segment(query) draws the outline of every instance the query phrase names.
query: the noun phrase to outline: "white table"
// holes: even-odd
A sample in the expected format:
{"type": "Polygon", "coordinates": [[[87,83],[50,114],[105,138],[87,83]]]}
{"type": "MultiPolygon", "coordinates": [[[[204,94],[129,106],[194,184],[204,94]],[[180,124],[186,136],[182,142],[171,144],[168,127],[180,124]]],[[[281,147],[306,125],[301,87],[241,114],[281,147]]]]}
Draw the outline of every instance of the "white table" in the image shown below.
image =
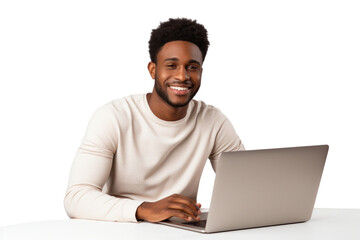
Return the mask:
{"type": "Polygon", "coordinates": [[[160,239],[172,240],[181,239],[227,239],[225,240],[238,239],[254,240],[265,239],[289,240],[296,239],[303,240],[312,239],[320,240],[324,239],[329,240],[335,239],[354,240],[360,240],[360,209],[315,209],[311,220],[305,223],[293,224],[260,228],[241,230],[226,232],[207,234],[198,233],[157,224],[145,223],[122,223],[84,220],[59,220],[29,223],[6,226],[0,229],[0,239],[3,240],[63,240],[97,240],[160,239]]]}

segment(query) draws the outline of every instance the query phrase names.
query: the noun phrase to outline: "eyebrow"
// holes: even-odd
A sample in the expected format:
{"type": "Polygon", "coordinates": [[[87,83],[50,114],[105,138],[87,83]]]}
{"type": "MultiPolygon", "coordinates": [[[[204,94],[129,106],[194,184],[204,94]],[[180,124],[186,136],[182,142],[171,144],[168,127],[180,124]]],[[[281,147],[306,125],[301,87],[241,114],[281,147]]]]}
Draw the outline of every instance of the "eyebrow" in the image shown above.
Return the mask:
{"type": "MultiPolygon", "coordinates": [[[[168,58],[164,60],[164,62],[169,61],[173,61],[177,62],[180,60],[177,58],[168,58]]],[[[192,59],[187,63],[195,63],[199,65],[200,65],[202,64],[198,61],[192,59]]]]}

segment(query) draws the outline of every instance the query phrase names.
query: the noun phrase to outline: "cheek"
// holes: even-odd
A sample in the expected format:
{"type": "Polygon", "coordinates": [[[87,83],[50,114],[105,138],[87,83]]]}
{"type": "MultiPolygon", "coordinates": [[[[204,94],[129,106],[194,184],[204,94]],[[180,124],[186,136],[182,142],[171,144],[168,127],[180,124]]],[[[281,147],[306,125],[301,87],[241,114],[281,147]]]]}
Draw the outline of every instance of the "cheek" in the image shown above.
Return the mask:
{"type": "Polygon", "coordinates": [[[158,80],[163,84],[164,84],[164,82],[172,78],[172,74],[169,73],[165,71],[161,71],[157,72],[157,76],[156,74],[158,80]]]}
{"type": "Polygon", "coordinates": [[[198,83],[198,85],[200,85],[201,79],[201,73],[193,73],[191,76],[191,77],[194,81],[198,83]]]}

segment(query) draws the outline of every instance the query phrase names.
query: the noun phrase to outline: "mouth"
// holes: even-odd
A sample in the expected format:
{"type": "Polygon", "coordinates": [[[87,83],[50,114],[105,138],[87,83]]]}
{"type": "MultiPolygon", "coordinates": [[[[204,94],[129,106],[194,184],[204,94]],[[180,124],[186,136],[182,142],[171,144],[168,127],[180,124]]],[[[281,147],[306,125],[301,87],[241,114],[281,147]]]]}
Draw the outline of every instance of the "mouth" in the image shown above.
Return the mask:
{"type": "Polygon", "coordinates": [[[174,86],[170,85],[169,87],[174,94],[177,95],[185,95],[189,93],[191,91],[192,87],[193,86],[174,86]]]}

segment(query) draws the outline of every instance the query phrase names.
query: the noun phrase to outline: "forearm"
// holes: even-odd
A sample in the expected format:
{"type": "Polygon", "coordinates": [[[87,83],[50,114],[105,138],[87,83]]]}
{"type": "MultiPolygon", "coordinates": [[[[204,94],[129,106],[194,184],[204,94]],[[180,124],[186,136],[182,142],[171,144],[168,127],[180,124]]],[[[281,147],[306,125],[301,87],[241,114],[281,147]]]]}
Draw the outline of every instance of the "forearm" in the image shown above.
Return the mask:
{"type": "Polygon", "coordinates": [[[113,221],[119,221],[136,222],[136,211],[138,207],[142,202],[142,201],[133,200],[124,198],[120,198],[116,197],[103,193],[100,189],[90,185],[74,185],[68,188],[64,201],[65,209],[69,217],[73,218],[90,219],[94,220],[113,221]]]}

